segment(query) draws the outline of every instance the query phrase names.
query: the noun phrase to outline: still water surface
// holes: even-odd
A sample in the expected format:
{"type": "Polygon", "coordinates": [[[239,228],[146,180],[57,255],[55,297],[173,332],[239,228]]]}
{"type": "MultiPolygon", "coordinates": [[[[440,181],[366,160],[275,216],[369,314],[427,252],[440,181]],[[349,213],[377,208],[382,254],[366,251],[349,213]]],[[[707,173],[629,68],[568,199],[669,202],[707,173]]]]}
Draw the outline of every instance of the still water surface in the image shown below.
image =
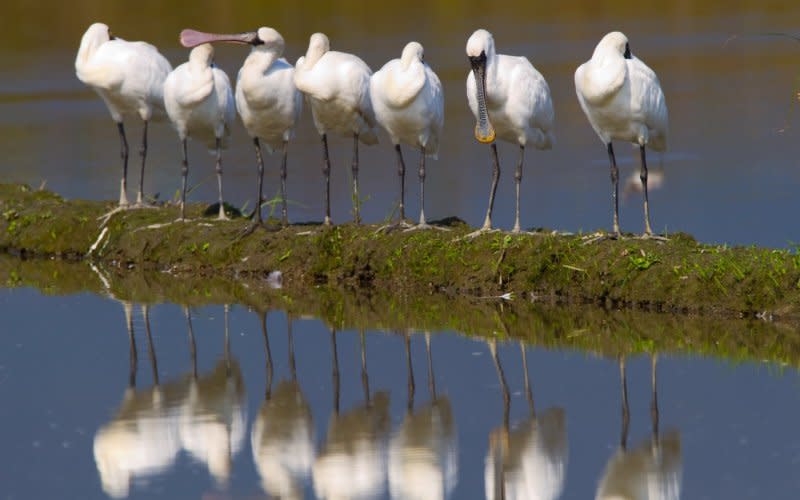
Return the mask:
{"type": "MultiPolygon", "coordinates": [[[[474,226],[481,223],[486,207],[490,168],[488,149],[472,138],[474,121],[467,107],[464,81],[469,68],[465,52],[466,39],[479,26],[494,31],[498,52],[528,56],[549,82],[555,107],[557,144],[551,152],[528,151],[523,182],[522,225],[584,232],[610,226],[610,183],[605,151],[588,124],[575,98],[573,72],[588,57],[603,34],[616,28],[629,35],[632,50],[658,73],[669,107],[671,130],[669,151],[660,159],[653,154],[650,177],[662,184],[650,196],[655,231],[688,231],[703,241],[785,246],[798,238],[796,195],[800,181],[797,101],[800,43],[780,38],[745,37],[725,43],[732,35],[796,30],[800,4],[794,1],[554,2],[453,3],[444,0],[397,5],[378,2],[288,2],[281,4],[199,1],[187,3],[78,1],[63,4],[10,1],[0,37],[0,58],[5,72],[0,82],[0,165],[4,180],[46,185],[67,197],[117,200],[119,169],[117,132],[102,102],[74,76],[74,58],[82,33],[92,21],[105,21],[121,38],[147,40],[157,45],[175,67],[187,59],[187,51],[177,45],[177,34],[186,27],[223,32],[251,30],[262,24],[277,28],[287,40],[286,56],[292,63],[305,52],[310,33],[323,30],[330,36],[333,49],[357,53],[375,70],[398,54],[411,38],[424,44],[426,61],[439,73],[445,90],[445,130],[438,161],[428,164],[428,219],[457,215],[474,226]]],[[[307,111],[290,146],[288,189],[291,221],[322,220],[321,147],[307,111]]],[[[367,222],[380,222],[392,213],[397,199],[394,155],[384,136],[379,146],[361,148],[361,192],[368,195],[361,212],[367,222]]],[[[179,185],[180,151],[176,134],[167,124],[155,125],[150,130],[150,154],[145,190],[171,200],[179,185]]],[[[255,160],[250,141],[238,122],[224,159],[226,197],[235,204],[253,206],[255,160]]],[[[350,220],[351,205],[349,177],[350,140],[331,137],[333,213],[335,223],[350,220]]],[[[623,178],[631,181],[620,208],[623,230],[642,231],[641,195],[636,190],[638,162],[636,152],[617,146],[623,178]]],[[[495,210],[495,224],[510,229],[513,217],[513,168],[517,152],[514,146],[500,144],[502,172],[495,210]]],[[[190,183],[202,183],[190,196],[192,200],[216,201],[212,160],[197,143],[191,149],[190,183]]],[[[217,49],[217,64],[234,79],[248,49],[228,46],[217,49]]],[[[277,193],[278,157],[267,157],[266,196],[277,193]]],[[[417,211],[417,178],[412,172],[408,177],[407,214],[417,211]]],[[[139,145],[140,124],[129,123],[129,142],[139,145]]],[[[414,166],[417,154],[408,151],[406,161],[414,166]]],[[[131,173],[130,186],[136,186],[138,175],[131,173]]]]}
{"type": "Polygon", "coordinates": [[[757,363],[740,363],[682,355],[627,358],[624,365],[630,421],[627,433],[623,427],[620,361],[577,351],[550,350],[498,340],[496,362],[491,342],[448,332],[334,331],[315,318],[288,318],[280,311],[269,311],[262,330],[262,315],[239,306],[230,307],[227,324],[223,305],[191,309],[191,328],[180,305],[162,304],[147,309],[88,294],[51,298],[29,288],[0,291],[5,326],[0,344],[0,420],[3,424],[0,493],[1,498],[211,498],[432,498],[513,498],[590,498],[628,489],[655,488],[672,498],[796,498],[800,480],[796,472],[800,459],[798,378],[795,370],[757,363]],[[657,412],[653,411],[652,361],[656,360],[657,412]]]}

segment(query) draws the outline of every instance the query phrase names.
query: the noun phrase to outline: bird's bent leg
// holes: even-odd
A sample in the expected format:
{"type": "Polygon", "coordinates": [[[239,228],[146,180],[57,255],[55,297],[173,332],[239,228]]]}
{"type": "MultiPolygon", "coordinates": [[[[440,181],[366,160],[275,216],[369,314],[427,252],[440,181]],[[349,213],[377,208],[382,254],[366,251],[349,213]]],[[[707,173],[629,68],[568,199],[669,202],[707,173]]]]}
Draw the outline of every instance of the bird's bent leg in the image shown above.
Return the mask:
{"type": "Polygon", "coordinates": [[[647,183],[648,173],[646,159],[645,145],[640,145],[641,165],[640,178],[643,190],[644,206],[645,230],[645,235],[652,235],[652,231],[650,222],[649,209],[648,194],[647,183]]]}
{"type": "Polygon", "coordinates": [[[129,203],[127,197],[127,178],[128,156],[128,145],[123,124],[120,120],[117,124],[121,142],[121,158],[123,162],[123,166],[120,190],[119,205],[121,207],[126,207],[129,203]]]}
{"type": "Polygon", "coordinates": [[[144,120],[142,140],[140,151],[140,158],[141,162],[139,184],[136,205],[140,206],[144,205],[143,188],[143,184],[145,165],[148,144],[147,143],[148,121],[144,120]]]}
{"type": "Polygon", "coordinates": [[[181,170],[182,180],[181,194],[180,207],[180,220],[185,220],[185,203],[187,187],[188,167],[187,140],[184,137],[182,140],[182,166],[181,170]]]}
{"type": "Polygon", "coordinates": [[[613,211],[613,232],[616,237],[620,237],[620,232],[618,210],[618,185],[619,173],[614,154],[612,143],[610,141],[607,146],[607,150],[610,162],[610,168],[611,180],[613,187],[612,193],[613,211]]]}
{"type": "Polygon", "coordinates": [[[322,169],[325,180],[325,210],[324,225],[329,226],[331,225],[330,206],[330,164],[327,139],[327,135],[323,133],[321,137],[323,148],[323,164],[322,169]]]}
{"type": "Polygon", "coordinates": [[[352,194],[354,214],[354,224],[360,224],[361,220],[360,215],[360,201],[358,191],[358,171],[359,167],[358,163],[358,134],[353,134],[353,155],[352,166],[353,190],[352,194]]]}
{"type": "Polygon", "coordinates": [[[500,168],[498,155],[495,141],[491,144],[493,167],[493,171],[491,188],[490,192],[489,203],[484,223],[481,229],[483,230],[487,230],[491,229],[492,225],[491,219],[494,201],[500,173],[500,168]]]}
{"type": "Polygon", "coordinates": [[[263,177],[264,169],[263,158],[259,140],[256,136],[253,141],[257,159],[258,178],[257,179],[257,195],[253,218],[255,224],[260,224],[262,221],[261,206],[263,198],[263,177]]]}
{"type": "Polygon", "coordinates": [[[284,227],[288,225],[288,213],[286,191],[287,168],[288,150],[288,141],[283,141],[283,154],[280,173],[281,183],[281,189],[282,211],[281,220],[284,227]]]}
{"type": "Polygon", "coordinates": [[[218,180],[219,202],[219,211],[218,220],[229,220],[225,213],[223,197],[223,193],[222,176],[223,171],[222,169],[221,146],[221,139],[217,137],[216,142],[216,171],[218,180]]]}
{"type": "Polygon", "coordinates": [[[520,192],[522,176],[522,170],[524,158],[524,146],[520,144],[520,155],[515,174],[516,207],[515,210],[515,223],[512,232],[515,233],[519,233],[521,229],[520,222],[520,192]]]}
{"type": "Polygon", "coordinates": [[[400,186],[399,215],[399,221],[403,221],[405,218],[404,195],[405,191],[405,166],[403,158],[400,144],[395,144],[395,149],[397,158],[398,174],[400,186]]]}

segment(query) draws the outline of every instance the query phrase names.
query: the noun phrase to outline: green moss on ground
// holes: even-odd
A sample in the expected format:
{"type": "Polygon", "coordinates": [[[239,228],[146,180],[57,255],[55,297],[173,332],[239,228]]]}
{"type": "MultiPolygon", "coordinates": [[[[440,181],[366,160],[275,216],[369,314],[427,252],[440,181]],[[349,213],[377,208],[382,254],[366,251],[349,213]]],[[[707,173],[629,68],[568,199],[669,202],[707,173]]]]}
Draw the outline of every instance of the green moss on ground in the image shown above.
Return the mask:
{"type": "Polygon", "coordinates": [[[97,218],[115,206],[110,202],[68,201],[54,194],[18,185],[0,185],[0,249],[23,256],[56,256],[83,259],[109,267],[167,272],[172,278],[202,278],[203,283],[229,282],[233,279],[262,282],[270,271],[281,270],[286,296],[303,296],[312,287],[325,284],[369,294],[389,294],[413,301],[428,294],[443,298],[496,296],[511,292],[520,300],[551,303],[593,303],[609,308],[701,314],[719,317],[753,317],[766,314],[792,322],[800,318],[800,256],[790,251],[750,247],[705,246],[686,234],[672,234],[668,243],[638,239],[608,240],[586,245],[580,235],[488,233],[471,240],[462,239],[472,228],[457,222],[446,231],[376,232],[377,226],[348,224],[332,227],[297,225],[282,229],[258,230],[245,238],[237,238],[250,221],[240,219],[221,223],[201,216],[204,206],[188,206],[189,222],[176,222],[177,207],[123,211],[114,215],[103,228],[97,218]]]}

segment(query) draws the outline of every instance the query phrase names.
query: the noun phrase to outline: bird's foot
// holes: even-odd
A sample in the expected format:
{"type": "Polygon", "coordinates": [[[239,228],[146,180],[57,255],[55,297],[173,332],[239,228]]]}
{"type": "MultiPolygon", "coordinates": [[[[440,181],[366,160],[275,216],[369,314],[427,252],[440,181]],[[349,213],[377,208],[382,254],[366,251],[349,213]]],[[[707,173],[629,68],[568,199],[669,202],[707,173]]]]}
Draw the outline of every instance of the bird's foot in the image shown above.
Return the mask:
{"type": "Polygon", "coordinates": [[[389,233],[398,230],[406,230],[415,226],[404,219],[400,219],[392,223],[386,224],[378,228],[373,234],[385,233],[389,233]]]}
{"type": "Polygon", "coordinates": [[[116,214],[121,212],[126,211],[132,207],[128,204],[120,205],[111,210],[103,215],[97,218],[97,220],[101,221],[101,227],[108,223],[111,217],[116,214]]]}
{"type": "Polygon", "coordinates": [[[637,239],[648,240],[653,240],[657,241],[664,242],[670,241],[668,237],[663,236],[655,234],[651,232],[646,232],[641,235],[636,237],[637,239]]]}
{"type": "Polygon", "coordinates": [[[499,229],[494,229],[489,226],[484,226],[482,228],[467,234],[458,240],[472,240],[481,235],[490,233],[499,232],[499,229]]]}
{"type": "Polygon", "coordinates": [[[139,199],[132,207],[132,208],[139,209],[148,209],[159,208],[156,204],[149,201],[143,199],[139,199]]]}
{"type": "Polygon", "coordinates": [[[450,231],[450,228],[432,225],[423,222],[405,229],[404,232],[411,232],[421,230],[433,230],[446,231],[444,232],[450,231]]]}
{"type": "Polygon", "coordinates": [[[237,236],[237,240],[248,236],[253,233],[257,229],[262,229],[267,232],[274,232],[279,231],[282,227],[270,224],[262,220],[255,220],[237,236]]]}
{"type": "Polygon", "coordinates": [[[598,232],[583,237],[583,244],[586,245],[593,244],[601,241],[608,240],[615,240],[624,239],[620,232],[603,233],[605,232],[598,232]]]}

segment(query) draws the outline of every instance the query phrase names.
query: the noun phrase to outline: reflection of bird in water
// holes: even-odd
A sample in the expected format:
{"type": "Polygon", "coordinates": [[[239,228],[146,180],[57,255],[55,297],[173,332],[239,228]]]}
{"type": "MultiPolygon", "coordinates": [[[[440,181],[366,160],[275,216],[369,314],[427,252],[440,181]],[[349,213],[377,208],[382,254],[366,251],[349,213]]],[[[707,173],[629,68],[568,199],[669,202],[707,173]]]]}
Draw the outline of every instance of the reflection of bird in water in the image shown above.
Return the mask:
{"type": "Polygon", "coordinates": [[[630,500],[677,500],[680,496],[682,465],[680,434],[676,431],[669,431],[663,436],[659,435],[659,418],[656,385],[656,357],[653,355],[651,364],[652,396],[651,410],[652,430],[652,437],[632,450],[627,449],[627,441],[629,418],[629,412],[624,357],[620,361],[620,367],[622,390],[622,425],[620,447],[607,465],[597,491],[596,499],[601,500],[621,499],[630,500]]]}
{"type": "Polygon", "coordinates": [[[142,306],[154,383],[150,388],[136,388],[136,378],[138,361],[132,316],[132,303],[123,302],[130,345],[130,363],[129,382],[119,409],[111,421],[98,430],[94,439],[94,456],[104,492],[115,498],[127,496],[133,480],[157,475],[172,465],[181,449],[178,427],[180,405],[186,393],[186,384],[183,380],[162,385],[159,382],[157,365],[149,323],[149,312],[147,306],[142,306]]]}
{"type": "MultiPolygon", "coordinates": [[[[623,188],[623,195],[626,200],[632,195],[636,193],[642,193],[642,186],[639,172],[632,172],[630,176],[625,181],[623,188]]],[[[663,167],[649,169],[648,178],[648,191],[650,192],[661,189],[663,187],[665,180],[665,175],[663,167]]]]}
{"type": "Polygon", "coordinates": [[[251,440],[254,461],[262,480],[262,487],[270,495],[277,498],[294,499],[303,498],[302,484],[310,474],[314,458],[314,447],[313,424],[310,407],[303,394],[297,378],[290,317],[288,320],[288,339],[291,380],[281,380],[272,392],[272,361],[266,325],[266,312],[261,317],[261,325],[265,343],[267,376],[266,396],[252,429],[251,440]]]}
{"type": "Polygon", "coordinates": [[[510,396],[504,373],[497,351],[496,340],[491,340],[489,344],[503,393],[504,409],[503,426],[492,431],[485,469],[485,492],[488,499],[557,499],[563,490],[568,452],[565,411],[561,408],[551,408],[536,414],[528,377],[527,361],[524,344],[520,342],[524,371],[525,387],[530,409],[530,416],[512,428],[509,423],[510,396]]]}
{"type": "Polygon", "coordinates": [[[405,339],[408,370],[408,385],[409,391],[407,413],[402,424],[391,441],[389,452],[389,482],[392,498],[422,499],[443,499],[449,496],[457,483],[457,446],[454,420],[450,403],[447,397],[437,397],[430,346],[430,333],[425,333],[426,349],[428,356],[428,379],[431,402],[414,412],[414,397],[415,389],[410,348],[410,337],[407,333],[405,339]]]}
{"type": "Polygon", "coordinates": [[[387,442],[391,424],[389,412],[389,395],[385,392],[378,392],[373,398],[370,393],[366,363],[365,336],[361,331],[362,378],[364,394],[364,403],[342,415],[339,411],[339,380],[338,357],[336,345],[336,331],[331,332],[333,368],[334,409],[328,427],[326,441],[313,466],[313,482],[316,496],[322,498],[364,498],[373,497],[382,493],[385,487],[387,442]]]}
{"type": "Polygon", "coordinates": [[[218,484],[225,485],[230,477],[233,456],[240,451],[244,441],[246,426],[245,391],[242,374],[238,363],[230,355],[228,327],[228,306],[225,304],[225,333],[224,356],[209,374],[198,375],[196,365],[196,353],[189,309],[185,309],[192,347],[192,357],[193,373],[181,416],[180,429],[181,440],[185,449],[198,461],[205,464],[218,484]]]}

